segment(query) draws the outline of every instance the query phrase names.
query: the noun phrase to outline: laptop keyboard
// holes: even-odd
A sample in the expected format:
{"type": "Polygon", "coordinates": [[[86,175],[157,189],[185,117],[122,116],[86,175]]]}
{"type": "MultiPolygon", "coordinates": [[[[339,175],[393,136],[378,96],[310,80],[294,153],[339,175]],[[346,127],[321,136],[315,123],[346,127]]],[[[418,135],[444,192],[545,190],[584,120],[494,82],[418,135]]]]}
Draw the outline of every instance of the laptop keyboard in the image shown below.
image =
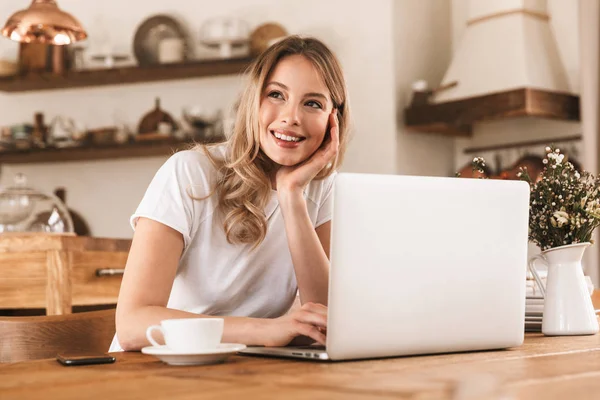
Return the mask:
{"type": "Polygon", "coordinates": [[[325,346],[324,345],[314,344],[316,345],[298,346],[294,346],[292,347],[296,349],[311,350],[325,350],[325,346]]]}

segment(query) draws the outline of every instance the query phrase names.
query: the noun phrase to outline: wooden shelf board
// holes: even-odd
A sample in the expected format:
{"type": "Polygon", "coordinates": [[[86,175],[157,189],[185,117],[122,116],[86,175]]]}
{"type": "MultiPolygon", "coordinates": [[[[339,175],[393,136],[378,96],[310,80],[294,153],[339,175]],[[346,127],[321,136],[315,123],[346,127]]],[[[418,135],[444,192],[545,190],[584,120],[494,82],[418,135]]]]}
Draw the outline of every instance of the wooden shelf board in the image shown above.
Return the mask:
{"type": "Polygon", "coordinates": [[[441,103],[433,103],[406,108],[404,112],[404,119],[406,127],[412,131],[430,133],[441,133],[454,136],[469,136],[472,131],[472,125],[477,122],[527,116],[544,118],[576,121],[580,120],[579,97],[571,94],[551,92],[529,88],[520,88],[507,91],[441,103]]]}
{"type": "Polygon", "coordinates": [[[208,60],[173,64],[167,64],[145,67],[136,66],[119,68],[76,71],[69,71],[61,75],[50,73],[33,74],[0,78],[0,92],[18,92],[76,88],[137,83],[183,79],[234,74],[242,73],[252,61],[252,58],[237,58],[231,59],[208,60]]]}
{"type": "Polygon", "coordinates": [[[0,151],[0,164],[49,163],[75,161],[131,158],[135,158],[155,156],[168,156],[176,151],[189,148],[192,143],[191,141],[173,140],[152,142],[141,142],[100,146],[93,146],[62,148],[46,148],[44,149],[34,148],[26,150],[20,150],[0,151]]]}

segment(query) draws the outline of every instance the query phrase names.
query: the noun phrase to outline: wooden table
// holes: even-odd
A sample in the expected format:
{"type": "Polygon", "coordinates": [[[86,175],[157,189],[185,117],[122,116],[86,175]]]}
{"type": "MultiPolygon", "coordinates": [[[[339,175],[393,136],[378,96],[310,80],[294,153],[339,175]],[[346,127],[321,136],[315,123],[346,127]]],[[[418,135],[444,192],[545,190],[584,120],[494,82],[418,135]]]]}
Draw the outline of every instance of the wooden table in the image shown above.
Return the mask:
{"type": "Polygon", "coordinates": [[[73,367],[64,367],[52,360],[0,365],[0,396],[1,400],[18,399],[129,399],[133,398],[206,399],[234,398],[238,399],[389,399],[394,398],[427,399],[597,399],[600,392],[600,335],[572,337],[545,337],[540,334],[527,334],[524,346],[509,350],[330,363],[243,356],[232,356],[222,365],[177,367],[164,364],[153,357],[139,353],[116,353],[116,364],[73,367]]]}

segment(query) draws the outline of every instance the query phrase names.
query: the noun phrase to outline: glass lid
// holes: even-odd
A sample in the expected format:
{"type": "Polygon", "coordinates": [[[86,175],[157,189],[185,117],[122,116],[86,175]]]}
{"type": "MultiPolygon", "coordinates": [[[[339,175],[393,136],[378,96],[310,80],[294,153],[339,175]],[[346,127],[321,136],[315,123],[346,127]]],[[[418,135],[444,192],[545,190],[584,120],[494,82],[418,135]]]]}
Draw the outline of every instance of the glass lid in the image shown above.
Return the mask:
{"type": "Polygon", "coordinates": [[[73,233],[73,222],[65,205],[59,198],[52,194],[46,194],[29,187],[25,175],[19,173],[15,175],[13,185],[0,191],[0,233],[7,232],[35,232],[58,233],[73,233]]]}

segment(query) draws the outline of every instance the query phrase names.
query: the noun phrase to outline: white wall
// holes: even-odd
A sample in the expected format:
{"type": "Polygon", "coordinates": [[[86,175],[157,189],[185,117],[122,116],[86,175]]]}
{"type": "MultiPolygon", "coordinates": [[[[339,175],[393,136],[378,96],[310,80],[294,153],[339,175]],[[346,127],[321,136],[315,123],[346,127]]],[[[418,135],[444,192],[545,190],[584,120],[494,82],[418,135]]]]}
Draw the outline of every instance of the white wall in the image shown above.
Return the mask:
{"type": "MultiPolygon", "coordinates": [[[[325,41],[338,55],[345,69],[354,115],[355,129],[344,167],[345,171],[387,173],[396,173],[396,109],[394,84],[393,0],[352,2],[351,7],[346,0],[307,0],[300,2],[269,0],[230,0],[218,2],[203,0],[88,1],[78,0],[60,0],[60,6],[77,17],[89,32],[89,47],[100,50],[100,39],[110,39],[117,51],[131,51],[131,45],[136,26],[148,16],[159,13],[173,14],[186,23],[193,37],[198,38],[200,25],[211,17],[224,16],[239,17],[249,22],[251,28],[269,21],[279,22],[291,33],[313,35],[325,41]]],[[[83,121],[91,128],[111,125],[119,120],[135,125],[144,114],[152,108],[154,96],[161,96],[163,108],[179,118],[182,106],[200,104],[224,108],[231,106],[240,87],[239,77],[221,77],[159,83],[14,94],[0,94],[0,126],[32,121],[34,112],[43,111],[48,120],[61,113],[83,121]]],[[[145,159],[115,160],[26,165],[2,165],[0,181],[5,186],[16,172],[24,172],[35,187],[48,192],[59,186],[67,187],[67,203],[86,218],[94,236],[115,237],[132,237],[127,219],[137,205],[150,179],[166,157],[154,157],[145,159]]],[[[13,12],[28,5],[30,0],[0,1],[0,20],[4,21],[13,12]]],[[[16,58],[17,45],[3,38],[0,42],[0,57],[16,58]]]]}
{"type": "Polygon", "coordinates": [[[418,79],[427,80],[431,88],[438,86],[450,61],[451,53],[451,37],[450,0],[400,0],[394,2],[394,42],[396,73],[396,93],[398,116],[397,169],[398,173],[410,175],[452,176],[454,165],[454,140],[450,137],[434,134],[409,133],[404,126],[402,110],[410,103],[411,84],[418,79]]]}

